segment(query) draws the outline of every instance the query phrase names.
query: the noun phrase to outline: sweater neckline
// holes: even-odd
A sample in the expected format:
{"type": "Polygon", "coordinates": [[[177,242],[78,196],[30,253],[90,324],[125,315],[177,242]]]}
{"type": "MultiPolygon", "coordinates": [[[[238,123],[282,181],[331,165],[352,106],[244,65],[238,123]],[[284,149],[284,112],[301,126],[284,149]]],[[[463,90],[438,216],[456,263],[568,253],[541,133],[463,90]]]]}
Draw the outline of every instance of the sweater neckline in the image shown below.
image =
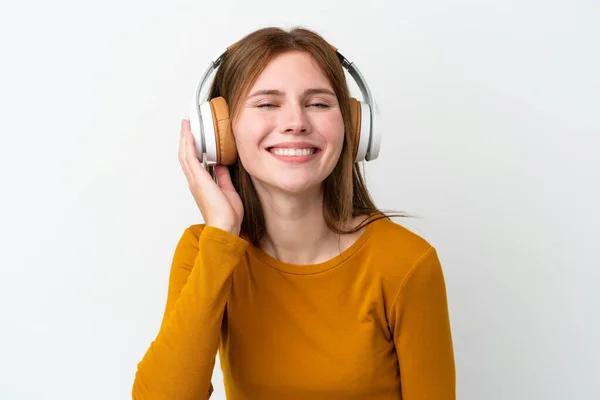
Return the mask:
{"type": "Polygon", "coordinates": [[[347,249],[330,259],[320,263],[312,264],[293,264],[284,262],[270,255],[260,248],[251,244],[248,248],[249,255],[257,259],[268,266],[286,273],[301,275],[307,275],[320,273],[333,268],[341,264],[352,256],[358,250],[364,245],[373,230],[373,225],[378,221],[373,221],[368,223],[363,232],[347,249]]]}

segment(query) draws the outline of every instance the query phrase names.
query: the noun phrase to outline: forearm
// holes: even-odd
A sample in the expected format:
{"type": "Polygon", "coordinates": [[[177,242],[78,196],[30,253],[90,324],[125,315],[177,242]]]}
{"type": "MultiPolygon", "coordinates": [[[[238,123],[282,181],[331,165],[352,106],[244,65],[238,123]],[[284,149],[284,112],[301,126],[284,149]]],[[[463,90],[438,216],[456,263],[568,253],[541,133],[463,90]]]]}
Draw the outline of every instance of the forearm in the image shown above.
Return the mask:
{"type": "Polygon", "coordinates": [[[158,335],[152,343],[138,367],[133,389],[133,399],[173,398],[182,399],[207,399],[212,389],[210,381],[218,348],[222,319],[231,283],[231,275],[246,249],[241,241],[223,240],[228,236],[217,230],[206,227],[200,236],[198,252],[191,272],[177,299],[172,306],[172,310],[168,310],[158,335]]]}

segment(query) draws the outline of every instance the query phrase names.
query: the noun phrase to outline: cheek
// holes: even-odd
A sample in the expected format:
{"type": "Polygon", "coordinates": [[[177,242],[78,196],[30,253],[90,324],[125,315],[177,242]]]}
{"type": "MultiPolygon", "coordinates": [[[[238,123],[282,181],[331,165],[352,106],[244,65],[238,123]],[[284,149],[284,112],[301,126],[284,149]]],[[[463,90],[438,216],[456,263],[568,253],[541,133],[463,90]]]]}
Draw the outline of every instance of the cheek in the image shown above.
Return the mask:
{"type": "Polygon", "coordinates": [[[340,112],[336,114],[329,115],[321,123],[322,130],[321,131],[326,140],[332,145],[337,148],[338,147],[341,149],[344,139],[344,123],[340,112]]]}
{"type": "Polygon", "coordinates": [[[271,124],[269,120],[263,116],[250,113],[245,115],[241,115],[238,119],[232,126],[237,148],[242,159],[244,155],[256,150],[260,145],[263,138],[268,134],[271,124]]]}

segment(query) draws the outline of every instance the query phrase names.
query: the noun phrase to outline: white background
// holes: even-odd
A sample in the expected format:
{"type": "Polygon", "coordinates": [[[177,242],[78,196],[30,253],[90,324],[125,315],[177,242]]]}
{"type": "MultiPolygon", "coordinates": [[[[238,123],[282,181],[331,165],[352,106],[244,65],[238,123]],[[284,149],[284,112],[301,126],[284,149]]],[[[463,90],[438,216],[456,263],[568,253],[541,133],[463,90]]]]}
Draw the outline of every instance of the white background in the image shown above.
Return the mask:
{"type": "MultiPolygon", "coordinates": [[[[164,307],[170,263],[176,243],[187,226],[202,222],[177,160],[180,119],[185,118],[198,78],[209,62],[227,46],[253,30],[270,24],[286,28],[299,25],[316,30],[359,66],[371,86],[385,118],[381,158],[366,166],[368,184],[379,207],[406,211],[420,217],[400,221],[436,246],[445,270],[456,358],[458,398],[464,400],[600,399],[597,379],[600,372],[600,272],[597,251],[600,234],[600,163],[596,156],[600,142],[600,7],[598,1],[330,1],[274,2],[106,0],[102,1],[2,1],[0,8],[0,204],[0,399],[128,399],[136,367],[157,332],[164,307]]],[[[224,398],[219,364],[214,371],[215,399],[224,398]]]]}

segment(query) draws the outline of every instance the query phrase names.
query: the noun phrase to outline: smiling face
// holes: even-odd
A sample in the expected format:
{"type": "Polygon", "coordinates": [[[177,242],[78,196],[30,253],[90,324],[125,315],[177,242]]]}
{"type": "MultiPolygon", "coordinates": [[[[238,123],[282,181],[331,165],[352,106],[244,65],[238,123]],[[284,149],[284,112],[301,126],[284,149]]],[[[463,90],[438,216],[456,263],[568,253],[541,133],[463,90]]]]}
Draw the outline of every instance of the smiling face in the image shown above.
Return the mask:
{"type": "Polygon", "coordinates": [[[243,99],[232,126],[240,160],[251,177],[257,190],[278,190],[290,193],[301,193],[317,189],[334,168],[341,153],[344,137],[344,124],[336,96],[330,83],[310,54],[300,51],[287,51],[273,58],[251,86],[247,97],[243,99]]]}

